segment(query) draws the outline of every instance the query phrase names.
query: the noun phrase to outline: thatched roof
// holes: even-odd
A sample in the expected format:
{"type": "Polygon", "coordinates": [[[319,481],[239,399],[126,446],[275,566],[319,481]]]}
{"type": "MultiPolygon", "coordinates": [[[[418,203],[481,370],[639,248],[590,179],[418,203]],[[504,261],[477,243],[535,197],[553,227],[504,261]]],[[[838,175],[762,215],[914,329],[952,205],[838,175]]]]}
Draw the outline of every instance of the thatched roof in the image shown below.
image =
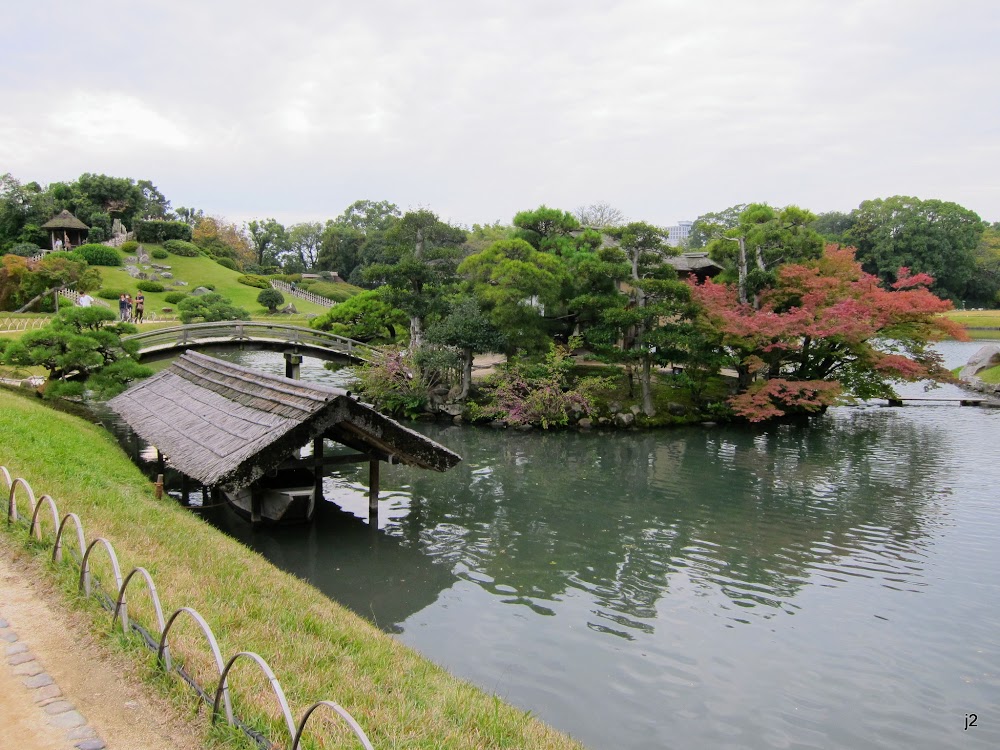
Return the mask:
{"type": "Polygon", "coordinates": [[[680,273],[692,273],[701,276],[713,276],[724,270],[724,268],[710,259],[707,252],[688,252],[678,256],[674,256],[667,258],[667,262],[676,270],[680,273]]]}
{"type": "Polygon", "coordinates": [[[444,471],[461,461],[460,456],[420,434],[405,427],[355,399],[342,389],[266,374],[188,350],[167,369],[137,384],[108,403],[143,439],[160,450],[174,468],[206,485],[244,486],[280,464],[315,437],[326,436],[374,459],[444,471]]]}
{"type": "Polygon", "coordinates": [[[41,226],[41,229],[64,229],[89,230],[89,227],[82,222],[67,210],[63,210],[56,216],[41,226]]]}

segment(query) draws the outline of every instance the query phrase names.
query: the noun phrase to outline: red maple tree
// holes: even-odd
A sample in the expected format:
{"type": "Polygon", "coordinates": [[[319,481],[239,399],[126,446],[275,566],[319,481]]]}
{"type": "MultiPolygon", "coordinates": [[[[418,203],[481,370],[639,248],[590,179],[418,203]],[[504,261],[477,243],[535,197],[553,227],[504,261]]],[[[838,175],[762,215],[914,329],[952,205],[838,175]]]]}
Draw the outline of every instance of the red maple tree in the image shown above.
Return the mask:
{"type": "Polygon", "coordinates": [[[943,382],[952,378],[929,343],[946,337],[967,338],[962,328],[940,314],[953,306],[928,291],[933,279],[925,274],[912,275],[904,267],[890,289],[883,286],[878,278],[863,271],[853,248],[828,244],[821,259],[779,268],[773,286],[761,292],[756,305],[739,302],[737,286],[707,281],[691,289],[705,317],[717,333],[719,351],[738,376],[738,392],[729,401],[735,413],[751,421],[761,421],[791,413],[820,411],[846,395],[860,398],[893,397],[893,383],[929,379],[943,382]]]}

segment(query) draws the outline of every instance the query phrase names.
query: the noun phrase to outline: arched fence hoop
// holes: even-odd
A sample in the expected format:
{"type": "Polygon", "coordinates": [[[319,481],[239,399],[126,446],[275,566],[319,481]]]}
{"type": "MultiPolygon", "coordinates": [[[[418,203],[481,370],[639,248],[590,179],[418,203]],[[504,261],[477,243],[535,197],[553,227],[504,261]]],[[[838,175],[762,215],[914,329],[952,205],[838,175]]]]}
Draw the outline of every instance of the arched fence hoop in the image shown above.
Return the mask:
{"type": "Polygon", "coordinates": [[[18,486],[23,486],[28,495],[30,502],[30,512],[33,513],[36,506],[36,500],[32,489],[30,485],[25,479],[18,477],[10,484],[8,503],[8,524],[18,520],[18,515],[16,505],[16,495],[18,486]]]}
{"type": "MultiPolygon", "coordinates": [[[[162,637],[165,625],[161,603],[155,585],[149,572],[144,567],[135,567],[126,576],[120,588],[114,614],[113,621],[121,613],[122,628],[125,635],[129,634],[129,620],[126,607],[125,593],[133,577],[138,574],[145,580],[153,603],[158,627],[157,636],[162,637]]],[[[166,670],[171,671],[172,665],[168,648],[164,648],[164,654],[166,670]]]]}
{"type": "MultiPolygon", "coordinates": [[[[306,726],[313,713],[321,707],[328,707],[347,722],[354,734],[366,750],[375,749],[362,728],[348,711],[334,701],[322,700],[309,707],[296,728],[286,697],[278,679],[265,660],[254,652],[241,651],[224,664],[217,640],[205,619],[192,607],[180,607],[164,622],[162,606],[152,577],[145,568],[135,566],[123,580],[117,555],[110,541],[100,536],[87,545],[82,523],[78,515],[71,512],[59,519],[59,513],[55,500],[47,493],[37,500],[29,483],[23,478],[13,478],[6,466],[0,465],[0,474],[8,492],[8,524],[19,520],[16,499],[18,488],[22,487],[27,494],[31,513],[29,535],[41,541],[42,532],[39,514],[44,504],[51,510],[55,532],[54,546],[52,556],[53,562],[61,562],[63,558],[63,534],[69,521],[75,528],[80,560],[79,588],[88,598],[91,594],[90,556],[97,545],[105,547],[113,569],[116,587],[113,623],[120,615],[124,634],[129,634],[130,622],[127,612],[126,591],[136,573],[145,579],[153,604],[160,632],[157,660],[169,674],[174,668],[168,644],[168,633],[181,612],[186,612],[200,627],[210,646],[220,676],[213,703],[212,723],[216,722],[221,702],[228,725],[236,725],[228,682],[228,676],[235,663],[244,656],[256,662],[269,681],[283,715],[287,729],[292,740],[292,750],[298,750],[306,726]]],[[[205,695],[202,687],[195,686],[201,695],[205,695]]],[[[191,677],[182,674],[189,682],[191,677]]]]}
{"type": "MultiPolygon", "coordinates": [[[[191,607],[181,607],[171,615],[162,631],[159,648],[157,654],[157,660],[166,667],[164,654],[167,649],[167,639],[169,631],[180,614],[187,613],[199,625],[209,644],[219,672],[220,678],[219,686],[221,688],[227,722],[231,725],[235,722],[229,691],[222,673],[226,670],[217,641],[210,627],[201,615],[191,607]]],[[[216,699],[216,711],[218,705],[219,697],[217,692],[216,699]]]]}
{"type": "Polygon", "coordinates": [[[50,508],[53,522],[53,532],[57,531],[59,524],[59,514],[54,499],[49,495],[45,493],[38,501],[32,513],[30,528],[28,533],[34,535],[39,542],[42,538],[41,525],[38,519],[39,512],[45,503],[50,508]]]}
{"type": "Polygon", "coordinates": [[[236,662],[242,657],[247,657],[256,662],[269,681],[277,700],[289,732],[289,737],[294,740],[296,733],[296,727],[285,696],[279,681],[265,660],[255,652],[241,651],[234,655],[226,665],[221,675],[220,682],[215,695],[212,717],[213,724],[218,713],[220,699],[224,692],[228,691],[227,677],[230,671],[236,662]]]}
{"type": "Polygon", "coordinates": [[[72,520],[75,526],[80,557],[81,562],[86,552],[85,548],[86,544],[82,524],[78,516],[75,513],[71,512],[64,516],[58,528],[56,535],[53,552],[53,561],[58,562],[62,562],[62,536],[67,520],[72,520]]]}
{"type": "Polygon", "coordinates": [[[84,593],[87,598],[91,595],[91,576],[89,570],[89,559],[95,547],[99,544],[103,545],[107,552],[112,565],[115,578],[115,597],[121,589],[122,578],[118,559],[113,547],[109,541],[102,537],[98,537],[89,544],[83,556],[81,563],[81,569],[79,583],[79,587],[84,593]]]}
{"type": "Polygon", "coordinates": [[[303,715],[293,740],[291,750],[298,750],[301,739],[307,722],[313,713],[322,706],[328,707],[334,711],[347,722],[365,750],[375,750],[366,734],[358,723],[348,711],[335,702],[323,700],[311,705],[303,715]]]}

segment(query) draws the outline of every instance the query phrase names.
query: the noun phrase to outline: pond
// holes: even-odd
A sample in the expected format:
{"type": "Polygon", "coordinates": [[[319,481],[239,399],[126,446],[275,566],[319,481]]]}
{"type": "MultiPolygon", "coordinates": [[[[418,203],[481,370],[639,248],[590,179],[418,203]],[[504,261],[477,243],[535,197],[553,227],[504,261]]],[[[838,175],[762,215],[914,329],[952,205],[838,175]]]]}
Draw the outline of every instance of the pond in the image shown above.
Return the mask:
{"type": "MultiPolygon", "coordinates": [[[[215,511],[213,522],[436,662],[596,748],[1000,747],[1000,511],[998,507],[1000,410],[929,404],[900,408],[866,405],[833,409],[807,426],[695,427],[651,432],[535,433],[418,423],[417,428],[465,457],[447,474],[382,467],[383,502],[377,529],[367,527],[366,468],[350,468],[325,482],[325,496],[336,504],[311,527],[255,531],[227,513],[215,511]]],[[[982,343],[941,345],[952,366],[962,363],[982,343]]],[[[240,362],[281,372],[281,357],[247,352],[240,362]]],[[[303,377],[344,378],[316,367],[305,368],[303,377]]],[[[939,395],[961,395],[951,386],[939,395]]]]}

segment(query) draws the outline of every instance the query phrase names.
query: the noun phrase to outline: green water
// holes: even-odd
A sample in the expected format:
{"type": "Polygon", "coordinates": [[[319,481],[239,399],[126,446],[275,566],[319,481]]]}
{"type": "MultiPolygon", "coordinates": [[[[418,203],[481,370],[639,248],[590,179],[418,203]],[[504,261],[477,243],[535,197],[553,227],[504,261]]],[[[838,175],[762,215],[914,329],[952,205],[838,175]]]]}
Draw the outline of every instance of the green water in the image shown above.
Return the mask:
{"type": "MultiPolygon", "coordinates": [[[[222,514],[215,522],[450,670],[572,734],[592,748],[923,748],[1000,746],[1000,514],[998,510],[1000,410],[928,405],[898,410],[876,406],[835,409],[811,425],[746,429],[707,427],[645,433],[528,433],[431,425],[418,428],[465,457],[461,465],[446,474],[382,467],[383,503],[377,530],[366,525],[365,473],[357,468],[327,480],[324,494],[347,512],[328,512],[311,528],[251,532],[244,523],[222,514]]],[[[951,360],[967,359],[971,345],[946,345],[951,360]]]]}

